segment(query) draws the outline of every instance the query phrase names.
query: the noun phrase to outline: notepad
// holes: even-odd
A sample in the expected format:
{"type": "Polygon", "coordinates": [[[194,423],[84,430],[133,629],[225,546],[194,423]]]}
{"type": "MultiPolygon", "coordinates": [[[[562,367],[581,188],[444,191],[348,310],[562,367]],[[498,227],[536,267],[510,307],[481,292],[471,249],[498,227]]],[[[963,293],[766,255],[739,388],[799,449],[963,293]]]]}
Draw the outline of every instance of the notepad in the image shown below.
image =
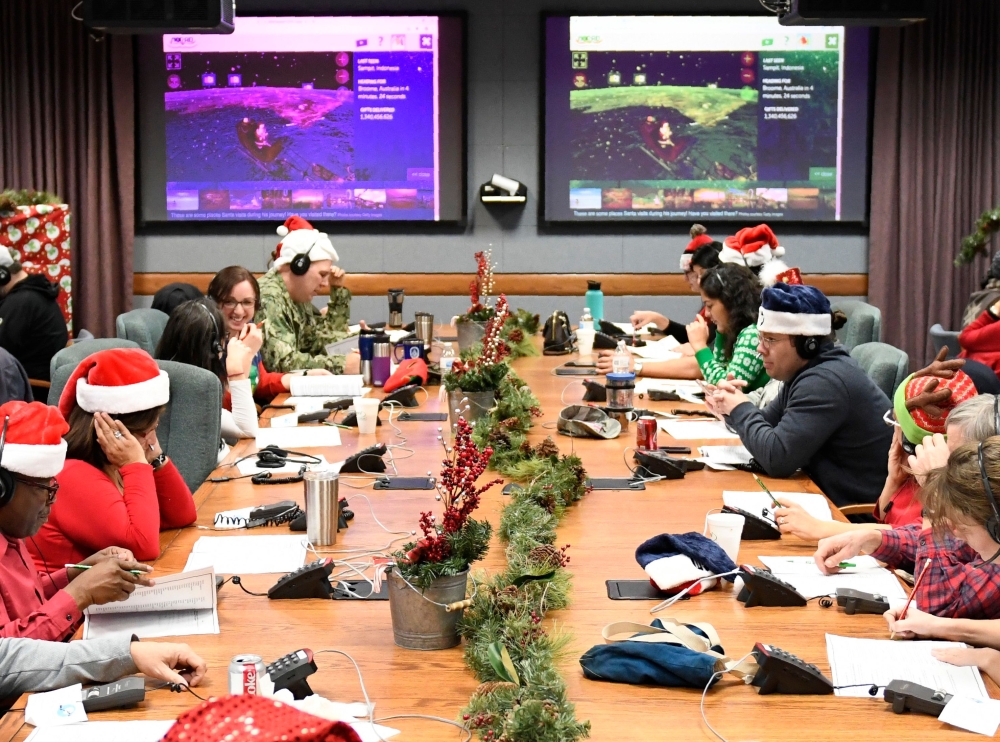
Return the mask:
{"type": "MultiPolygon", "coordinates": [[[[758,515],[765,509],[773,510],[774,506],[771,498],[761,490],[755,491],[723,491],[723,504],[733,507],[758,515]]],[[[798,504],[811,516],[821,521],[832,521],[833,517],[827,499],[821,495],[808,493],[786,492],[772,491],[772,495],[782,498],[786,498],[798,504]]]]}
{"type": "Polygon", "coordinates": [[[86,723],[57,727],[36,728],[25,742],[159,742],[168,732],[174,724],[175,720],[133,720],[131,721],[90,721],[86,723]]]}
{"type": "Polygon", "coordinates": [[[828,595],[835,595],[838,588],[849,588],[883,596],[890,602],[894,600],[905,600],[907,595],[894,574],[880,565],[875,559],[869,556],[859,556],[849,560],[856,567],[845,569],[836,575],[827,575],[821,572],[811,556],[796,557],[782,556],[761,556],[757,558],[782,580],[790,584],[807,599],[828,595]]]}
{"type": "Polygon", "coordinates": [[[752,457],[748,450],[742,445],[736,446],[704,446],[699,448],[701,460],[711,467],[717,467],[731,470],[736,464],[749,464],[752,457]]]}
{"type": "Polygon", "coordinates": [[[317,396],[328,397],[361,396],[363,392],[363,377],[359,374],[356,375],[330,375],[304,376],[292,375],[290,379],[290,391],[293,396],[317,396]]]}
{"type": "Polygon", "coordinates": [[[211,567],[219,574],[272,574],[293,572],[304,564],[306,550],[306,536],[247,535],[249,536],[201,537],[196,541],[185,566],[185,572],[211,567]]]}
{"type": "Polygon", "coordinates": [[[260,449],[270,445],[285,449],[332,447],[341,445],[341,439],[339,429],[334,426],[303,426],[280,428],[259,428],[256,438],[256,446],[260,449]]]}
{"type": "Polygon", "coordinates": [[[219,633],[214,570],[210,566],[188,572],[154,578],[155,583],[153,587],[138,586],[126,601],[90,606],[85,612],[84,639],[95,639],[115,633],[130,632],[141,638],[148,638],[219,633]]]}
{"type": "MultiPolygon", "coordinates": [[[[826,634],[827,652],[834,686],[858,685],[861,687],[845,688],[834,691],[839,696],[867,698],[869,685],[884,686],[893,679],[909,681],[934,689],[969,698],[990,698],[977,667],[959,667],[939,661],[931,655],[932,650],[940,648],[964,648],[966,644],[943,641],[898,641],[852,638],[826,634]]],[[[879,688],[878,697],[883,697],[883,688],[879,688]]]]}
{"type": "Polygon", "coordinates": [[[702,419],[690,421],[672,420],[658,420],[659,427],[675,439],[682,440],[739,439],[739,435],[729,431],[723,421],[702,419]]]}

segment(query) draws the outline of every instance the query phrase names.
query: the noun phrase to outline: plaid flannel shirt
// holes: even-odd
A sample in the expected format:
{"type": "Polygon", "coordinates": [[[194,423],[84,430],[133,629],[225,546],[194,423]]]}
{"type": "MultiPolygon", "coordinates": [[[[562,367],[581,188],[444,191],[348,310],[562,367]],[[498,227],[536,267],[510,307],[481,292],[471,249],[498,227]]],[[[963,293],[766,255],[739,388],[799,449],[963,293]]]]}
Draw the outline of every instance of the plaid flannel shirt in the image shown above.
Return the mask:
{"type": "Polygon", "coordinates": [[[936,539],[932,530],[913,525],[882,532],[882,544],[870,555],[894,568],[903,565],[913,564],[917,575],[922,571],[925,560],[929,558],[931,562],[914,598],[919,610],[938,616],[953,618],[984,619],[1000,618],[1000,566],[992,563],[984,564],[978,553],[965,543],[948,534],[936,539]]]}

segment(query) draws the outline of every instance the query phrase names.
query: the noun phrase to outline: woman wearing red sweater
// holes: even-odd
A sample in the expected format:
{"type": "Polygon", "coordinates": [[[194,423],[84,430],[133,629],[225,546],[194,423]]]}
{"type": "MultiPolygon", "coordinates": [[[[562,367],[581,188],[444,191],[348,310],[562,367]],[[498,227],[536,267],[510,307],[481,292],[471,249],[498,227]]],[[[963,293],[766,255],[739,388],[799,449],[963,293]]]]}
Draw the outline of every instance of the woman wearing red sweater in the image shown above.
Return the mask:
{"type": "MultiPolygon", "coordinates": [[[[216,302],[225,320],[228,336],[249,342],[255,334],[259,340],[259,334],[254,332],[253,318],[260,305],[260,294],[257,280],[250,271],[241,266],[230,266],[218,272],[209,285],[207,295],[216,302]]],[[[291,375],[267,371],[263,365],[260,352],[254,356],[250,372],[251,387],[255,400],[263,405],[269,403],[279,394],[289,391],[291,375]]],[[[223,403],[225,409],[232,410],[230,392],[226,390],[223,403]]],[[[322,369],[310,369],[308,375],[329,375],[329,371],[322,369]]],[[[255,344],[259,350],[260,342],[255,344]]]]}
{"type": "Polygon", "coordinates": [[[1000,300],[989,307],[975,320],[964,329],[959,336],[959,342],[963,350],[960,357],[980,362],[990,367],[995,374],[1000,374],[1000,300]]]}
{"type": "Polygon", "coordinates": [[[59,494],[47,522],[28,544],[39,570],[56,569],[113,545],[130,549],[138,560],[155,560],[160,554],[159,531],[189,525],[197,518],[192,496],[174,464],[162,452],[156,434],[159,418],[169,398],[169,378],[146,352],[139,349],[110,349],[85,358],[71,376],[61,396],[59,407],[71,427],[65,437],[68,446],[66,464],[57,478],[59,494]]]}

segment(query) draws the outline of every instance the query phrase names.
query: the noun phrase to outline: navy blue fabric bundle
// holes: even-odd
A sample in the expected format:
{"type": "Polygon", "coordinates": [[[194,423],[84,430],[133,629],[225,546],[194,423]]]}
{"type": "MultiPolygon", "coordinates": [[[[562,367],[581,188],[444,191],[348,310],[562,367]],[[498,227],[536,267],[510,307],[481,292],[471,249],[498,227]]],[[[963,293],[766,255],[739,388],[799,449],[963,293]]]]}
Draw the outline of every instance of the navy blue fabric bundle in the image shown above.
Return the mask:
{"type": "MultiPolygon", "coordinates": [[[[715,673],[716,658],[675,644],[632,641],[624,641],[611,644],[597,645],[588,650],[579,660],[585,675],[588,679],[631,684],[679,687],[704,688],[715,673]]],[[[695,626],[687,625],[689,629],[705,637],[705,634],[695,626]]],[[[651,625],[658,628],[664,628],[658,618],[651,625]]],[[[721,646],[711,648],[720,654],[725,654],[721,646]]]]}
{"type": "MultiPolygon", "coordinates": [[[[656,560],[681,554],[688,556],[697,566],[714,574],[719,574],[736,570],[737,566],[717,543],[697,532],[690,532],[683,534],[662,534],[649,539],[640,545],[636,551],[636,561],[643,567],[656,560]]],[[[735,574],[723,578],[732,583],[735,579],[735,574]]]]}

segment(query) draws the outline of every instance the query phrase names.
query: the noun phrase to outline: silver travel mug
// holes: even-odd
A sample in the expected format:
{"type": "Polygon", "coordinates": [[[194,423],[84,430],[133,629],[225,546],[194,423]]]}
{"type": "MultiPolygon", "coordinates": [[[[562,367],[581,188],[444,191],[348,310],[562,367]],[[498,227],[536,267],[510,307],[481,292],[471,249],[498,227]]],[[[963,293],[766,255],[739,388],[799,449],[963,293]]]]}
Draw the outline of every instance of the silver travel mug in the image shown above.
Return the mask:
{"type": "Polygon", "coordinates": [[[316,471],[307,471],[303,476],[304,483],[307,537],[312,546],[327,546],[336,544],[339,519],[339,484],[338,473],[331,470],[324,469],[316,471]]]}
{"type": "Polygon", "coordinates": [[[424,312],[417,312],[415,315],[414,332],[416,337],[423,341],[425,349],[429,349],[433,340],[434,322],[434,318],[433,314],[424,312]]]}

